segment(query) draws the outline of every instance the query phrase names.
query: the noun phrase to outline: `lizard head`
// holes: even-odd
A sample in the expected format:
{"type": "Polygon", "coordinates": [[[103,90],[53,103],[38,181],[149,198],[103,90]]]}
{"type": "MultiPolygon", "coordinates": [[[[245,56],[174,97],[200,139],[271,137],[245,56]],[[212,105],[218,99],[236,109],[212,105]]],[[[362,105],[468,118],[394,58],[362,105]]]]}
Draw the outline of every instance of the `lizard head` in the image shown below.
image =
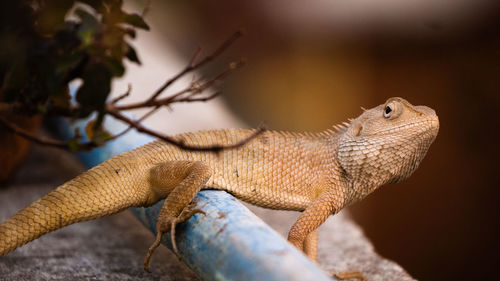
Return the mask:
{"type": "Polygon", "coordinates": [[[350,122],[346,128],[340,133],[338,152],[338,158],[348,180],[357,191],[366,195],[382,184],[402,181],[411,175],[424,157],[429,147],[436,137],[439,129],[439,120],[434,110],[425,106],[414,106],[402,98],[397,97],[389,99],[382,105],[366,110],[358,117],[350,122]]]}

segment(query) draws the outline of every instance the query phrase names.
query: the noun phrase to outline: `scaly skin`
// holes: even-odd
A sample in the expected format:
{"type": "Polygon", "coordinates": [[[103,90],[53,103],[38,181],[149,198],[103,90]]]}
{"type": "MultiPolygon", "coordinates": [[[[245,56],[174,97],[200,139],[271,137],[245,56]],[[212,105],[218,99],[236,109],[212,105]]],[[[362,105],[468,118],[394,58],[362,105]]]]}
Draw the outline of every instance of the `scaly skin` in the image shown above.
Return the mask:
{"type": "MultiPolygon", "coordinates": [[[[267,131],[245,146],[232,150],[225,150],[218,155],[210,152],[191,152],[157,141],[115,157],[71,180],[35,202],[0,225],[0,256],[46,233],[76,222],[93,219],[118,212],[132,206],[149,206],[162,199],[166,199],[157,222],[157,239],[149,251],[145,266],[163,233],[175,227],[177,223],[184,221],[198,210],[189,210],[188,205],[198,191],[205,188],[226,190],[242,200],[266,208],[304,211],[289,232],[288,240],[315,261],[317,253],[317,228],[331,215],[336,213],[344,207],[362,199],[381,185],[404,180],[417,168],[438,133],[439,122],[434,110],[424,106],[414,106],[402,98],[391,98],[384,104],[365,111],[357,118],[342,126],[336,126],[336,132],[330,130],[315,134],[299,134],[267,131]]],[[[231,129],[181,134],[176,137],[192,145],[232,144],[252,134],[253,130],[231,129]]]]}

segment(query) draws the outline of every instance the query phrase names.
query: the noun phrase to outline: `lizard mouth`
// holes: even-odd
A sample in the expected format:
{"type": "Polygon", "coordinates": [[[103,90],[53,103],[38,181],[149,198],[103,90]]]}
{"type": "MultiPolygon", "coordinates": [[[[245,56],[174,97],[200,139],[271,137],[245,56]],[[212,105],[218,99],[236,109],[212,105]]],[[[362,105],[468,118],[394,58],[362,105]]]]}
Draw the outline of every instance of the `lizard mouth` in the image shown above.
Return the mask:
{"type": "Polygon", "coordinates": [[[439,120],[438,116],[434,114],[435,115],[428,115],[427,117],[423,118],[419,116],[410,121],[406,120],[406,121],[399,124],[395,124],[395,125],[387,129],[376,132],[375,134],[393,134],[405,130],[413,130],[418,135],[425,133],[432,132],[434,136],[438,134],[439,128],[439,120]]]}

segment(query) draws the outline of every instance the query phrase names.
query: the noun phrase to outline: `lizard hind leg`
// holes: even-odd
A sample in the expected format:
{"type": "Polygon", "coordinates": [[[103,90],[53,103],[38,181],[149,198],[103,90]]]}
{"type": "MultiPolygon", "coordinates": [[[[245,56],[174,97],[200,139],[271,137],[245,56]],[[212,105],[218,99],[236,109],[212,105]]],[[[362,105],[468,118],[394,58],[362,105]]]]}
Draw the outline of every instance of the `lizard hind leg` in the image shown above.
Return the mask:
{"type": "Polygon", "coordinates": [[[178,256],[178,252],[175,240],[175,228],[178,224],[186,221],[192,216],[197,213],[205,213],[198,209],[192,209],[189,205],[195,196],[202,188],[211,176],[210,168],[207,163],[199,161],[170,161],[158,165],[151,170],[150,177],[150,182],[152,186],[153,192],[157,197],[166,197],[157,220],[156,227],[157,234],[154,242],[149,249],[144,262],[144,269],[149,272],[148,266],[150,258],[155,249],[159,246],[163,233],[170,231],[173,250],[178,256]]]}

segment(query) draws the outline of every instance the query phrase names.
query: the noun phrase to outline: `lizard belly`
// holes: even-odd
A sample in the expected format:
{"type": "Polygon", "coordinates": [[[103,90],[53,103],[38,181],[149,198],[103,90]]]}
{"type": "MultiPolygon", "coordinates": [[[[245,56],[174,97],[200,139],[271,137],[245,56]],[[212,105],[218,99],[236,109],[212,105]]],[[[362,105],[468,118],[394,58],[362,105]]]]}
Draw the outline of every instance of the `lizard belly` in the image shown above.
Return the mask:
{"type": "Polygon", "coordinates": [[[284,188],[279,186],[269,185],[264,185],[250,181],[245,181],[244,179],[240,179],[233,181],[229,181],[224,178],[214,177],[207,183],[207,188],[210,189],[224,190],[230,193],[239,199],[254,205],[266,208],[274,209],[302,211],[308,206],[312,199],[307,196],[293,191],[293,188],[284,188]]]}

